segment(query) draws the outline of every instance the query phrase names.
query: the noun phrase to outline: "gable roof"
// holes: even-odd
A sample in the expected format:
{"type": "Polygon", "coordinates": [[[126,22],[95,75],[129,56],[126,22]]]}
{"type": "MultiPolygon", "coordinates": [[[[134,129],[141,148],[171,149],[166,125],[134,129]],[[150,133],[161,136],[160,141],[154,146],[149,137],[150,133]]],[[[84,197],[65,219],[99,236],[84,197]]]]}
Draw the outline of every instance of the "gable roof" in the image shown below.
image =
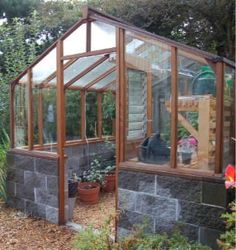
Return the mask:
{"type": "Polygon", "coordinates": [[[15,83],[23,76],[27,73],[27,71],[35,65],[51,51],[55,48],[58,41],[66,39],[66,38],[82,24],[88,22],[86,21],[91,21],[98,20],[116,27],[120,28],[136,33],[136,34],[147,38],[151,38],[161,42],[169,46],[173,46],[186,52],[205,58],[206,60],[214,63],[219,62],[223,62],[228,65],[235,68],[235,63],[227,58],[216,55],[209,52],[204,51],[194,47],[186,45],[153,33],[151,33],[135,26],[124,21],[118,18],[108,14],[106,14],[87,5],[83,7],[83,18],[78,21],[50,46],[40,55],[22,72],[10,83],[15,83]]]}

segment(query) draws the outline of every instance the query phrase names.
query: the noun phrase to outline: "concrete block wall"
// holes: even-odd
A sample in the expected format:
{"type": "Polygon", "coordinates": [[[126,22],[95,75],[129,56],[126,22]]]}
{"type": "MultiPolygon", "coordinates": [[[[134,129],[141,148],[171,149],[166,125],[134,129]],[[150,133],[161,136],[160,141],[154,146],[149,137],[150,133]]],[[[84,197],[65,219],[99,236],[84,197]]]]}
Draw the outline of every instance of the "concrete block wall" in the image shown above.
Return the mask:
{"type": "Polygon", "coordinates": [[[7,204],[12,207],[19,209],[24,212],[31,215],[38,217],[43,218],[54,223],[58,223],[58,161],[53,159],[46,159],[17,154],[10,151],[7,156],[8,167],[7,182],[7,191],[8,195],[7,204]]]}
{"type": "Polygon", "coordinates": [[[83,174],[84,171],[89,169],[90,165],[91,162],[93,158],[98,157],[104,161],[110,161],[114,158],[115,154],[114,146],[113,145],[112,147],[110,143],[99,142],[95,142],[97,143],[84,144],[86,145],[67,146],[65,149],[65,153],[68,157],[66,161],[68,172],[68,176],[71,177],[74,172],[79,176],[83,174]]]}
{"type": "Polygon", "coordinates": [[[147,223],[146,231],[152,233],[162,233],[164,232],[171,233],[177,228],[190,239],[208,245],[214,249],[218,249],[217,247],[216,240],[224,229],[224,225],[220,216],[225,210],[227,203],[227,197],[223,182],[212,182],[200,180],[193,180],[181,177],[149,174],[137,172],[121,170],[119,174],[119,187],[118,194],[119,208],[121,212],[118,230],[118,235],[121,237],[130,233],[131,228],[136,224],[147,223]]]}

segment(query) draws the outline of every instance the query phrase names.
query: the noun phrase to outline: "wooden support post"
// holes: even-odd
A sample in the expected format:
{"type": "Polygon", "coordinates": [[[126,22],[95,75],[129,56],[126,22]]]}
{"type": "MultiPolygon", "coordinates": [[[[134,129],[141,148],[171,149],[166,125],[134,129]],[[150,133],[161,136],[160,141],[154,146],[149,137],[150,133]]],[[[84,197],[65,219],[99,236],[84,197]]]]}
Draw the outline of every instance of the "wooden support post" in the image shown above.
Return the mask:
{"type": "Polygon", "coordinates": [[[65,133],[65,102],[64,81],[63,76],[64,78],[63,69],[63,60],[61,59],[63,55],[63,42],[60,40],[58,40],[57,45],[57,100],[56,105],[57,103],[57,152],[59,156],[59,191],[58,195],[59,201],[59,224],[64,224],[65,222],[65,177],[64,156],[65,133]]]}
{"type": "Polygon", "coordinates": [[[92,51],[91,50],[91,22],[89,21],[87,21],[86,32],[86,52],[92,51]]]}
{"type": "Polygon", "coordinates": [[[81,139],[84,140],[85,140],[86,136],[86,92],[84,91],[79,92],[81,93],[81,117],[80,121],[81,125],[81,139]]]}
{"type": "Polygon", "coordinates": [[[151,67],[150,69],[147,73],[147,136],[150,137],[152,133],[152,74],[151,67]]]}
{"type": "Polygon", "coordinates": [[[217,85],[216,92],[216,151],[215,160],[216,158],[215,165],[215,173],[217,174],[221,173],[222,169],[223,159],[224,144],[223,136],[224,116],[224,63],[222,62],[217,62],[216,65],[216,87],[217,85]]]}
{"type": "Polygon", "coordinates": [[[43,146],[43,96],[42,91],[44,90],[40,89],[39,88],[38,99],[38,125],[39,141],[39,145],[43,146]]]}
{"type": "Polygon", "coordinates": [[[98,114],[98,118],[97,116],[98,122],[98,137],[101,138],[102,138],[102,95],[101,93],[97,93],[97,103],[98,111],[97,109],[98,114]]]}
{"type": "Polygon", "coordinates": [[[29,150],[33,150],[33,103],[32,86],[32,70],[30,67],[27,72],[28,80],[27,86],[28,94],[28,128],[28,148],[29,150]]]}
{"type": "Polygon", "coordinates": [[[178,103],[178,77],[177,52],[177,48],[175,47],[171,47],[171,94],[172,92],[171,101],[171,153],[170,162],[171,168],[176,168],[177,166],[177,140],[178,134],[177,136],[178,109],[177,111],[178,103]]]}
{"type": "MultiPolygon", "coordinates": [[[[124,161],[125,136],[126,136],[125,129],[125,118],[126,98],[125,93],[126,85],[125,74],[126,70],[125,57],[125,33],[124,29],[118,28],[116,30],[116,38],[117,56],[117,60],[116,64],[117,70],[117,81],[116,106],[116,181],[115,204],[116,212],[118,212],[118,187],[119,167],[119,163],[124,161]]],[[[119,219],[117,214],[115,222],[115,238],[117,241],[117,235],[118,221],[119,219]]]]}
{"type": "Polygon", "coordinates": [[[125,42],[124,33],[125,33],[123,29],[118,29],[117,36],[117,60],[118,84],[117,99],[120,100],[116,102],[117,113],[116,120],[117,118],[116,129],[118,132],[117,140],[117,144],[119,149],[119,155],[117,158],[119,162],[120,162],[124,161],[125,157],[124,155],[125,151],[126,131],[126,125],[125,127],[126,119],[126,111],[125,113],[127,103],[126,100],[127,100],[126,93],[126,79],[125,74],[126,70],[125,57],[125,42]]]}
{"type": "Polygon", "coordinates": [[[15,86],[14,84],[10,84],[10,92],[9,90],[10,94],[10,138],[11,144],[10,142],[11,148],[13,148],[15,147],[15,119],[14,102],[14,98],[15,86]]]}

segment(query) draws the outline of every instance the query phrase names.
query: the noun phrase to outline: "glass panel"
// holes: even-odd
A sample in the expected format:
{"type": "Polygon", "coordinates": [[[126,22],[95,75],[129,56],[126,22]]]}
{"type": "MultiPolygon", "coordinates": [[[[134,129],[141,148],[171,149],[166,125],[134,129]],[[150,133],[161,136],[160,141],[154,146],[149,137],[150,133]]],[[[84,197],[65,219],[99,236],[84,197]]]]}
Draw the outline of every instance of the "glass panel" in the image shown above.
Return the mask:
{"type": "Polygon", "coordinates": [[[229,66],[225,66],[225,75],[224,96],[224,126],[223,130],[224,140],[224,156],[223,154],[224,163],[223,167],[225,168],[228,164],[232,164],[235,165],[235,144],[236,142],[231,138],[235,138],[235,108],[234,110],[235,104],[235,70],[229,66]]]}
{"type": "Polygon", "coordinates": [[[145,39],[126,31],[125,42],[126,40],[126,53],[125,57],[128,70],[127,73],[127,119],[125,158],[134,161],[138,160],[146,163],[163,164],[167,164],[170,159],[170,113],[168,103],[170,101],[171,87],[170,47],[151,39],[145,39]]]}
{"type": "Polygon", "coordinates": [[[116,74],[117,73],[113,72],[106,77],[96,83],[93,87],[93,88],[98,89],[100,89],[107,86],[108,85],[114,83],[116,80],[116,74]]]}
{"type": "Polygon", "coordinates": [[[26,84],[22,85],[17,84],[15,87],[14,106],[14,111],[15,131],[15,145],[16,147],[20,147],[28,145],[28,120],[27,122],[28,114],[27,115],[28,107],[28,95],[27,86],[26,84]]]}
{"type": "MultiPolygon", "coordinates": [[[[84,87],[85,86],[107,71],[116,65],[112,64],[114,63],[107,60],[105,61],[89,72],[84,76],[74,83],[74,86],[84,87]]],[[[93,85],[92,88],[94,87],[93,85]]]]}
{"type": "Polygon", "coordinates": [[[76,76],[78,75],[94,63],[98,60],[104,56],[102,55],[98,55],[100,56],[93,56],[80,58],[77,60],[67,68],[64,71],[64,83],[66,83],[76,76]]]}
{"type": "Polygon", "coordinates": [[[97,104],[97,96],[95,92],[88,92],[86,95],[86,134],[87,138],[90,138],[97,137],[97,118],[98,120],[97,111],[98,113],[97,104]]]}
{"type": "Polygon", "coordinates": [[[102,99],[102,133],[104,136],[108,136],[111,135],[115,136],[115,104],[115,95],[110,91],[104,93],[102,99]]]}
{"type": "Polygon", "coordinates": [[[107,48],[111,48],[116,46],[116,33],[115,27],[108,24],[98,21],[94,21],[91,25],[91,50],[98,50],[107,48]]]}
{"type": "Polygon", "coordinates": [[[81,109],[80,98],[80,93],[79,91],[71,90],[66,90],[66,94],[65,98],[66,98],[65,102],[66,104],[65,108],[66,114],[66,140],[73,140],[80,139],[81,137],[81,120],[80,122],[81,116],[81,112],[80,107],[81,109]]]}
{"type": "Polygon", "coordinates": [[[32,71],[33,75],[32,80],[33,80],[33,84],[39,84],[56,71],[56,48],[55,48],[50,52],[34,66],[32,71]]]}
{"type": "Polygon", "coordinates": [[[204,59],[198,58],[195,56],[191,60],[191,55],[180,50],[178,57],[178,146],[177,150],[178,160],[178,167],[181,168],[197,169],[202,170],[213,170],[215,162],[215,133],[216,121],[215,117],[216,111],[216,100],[215,96],[216,92],[216,85],[215,74],[212,68],[208,65],[204,59]]]}
{"type": "MultiPolygon", "coordinates": [[[[55,88],[49,89],[51,88],[46,88],[42,90],[43,96],[43,142],[51,145],[57,141],[57,135],[56,116],[56,90],[55,88]]],[[[49,150],[52,151],[52,148],[49,150]]]]}
{"type": "Polygon", "coordinates": [[[64,46],[64,56],[73,54],[82,53],[86,51],[86,24],[83,24],[78,28],[65,39],[63,44],[64,46]]]}

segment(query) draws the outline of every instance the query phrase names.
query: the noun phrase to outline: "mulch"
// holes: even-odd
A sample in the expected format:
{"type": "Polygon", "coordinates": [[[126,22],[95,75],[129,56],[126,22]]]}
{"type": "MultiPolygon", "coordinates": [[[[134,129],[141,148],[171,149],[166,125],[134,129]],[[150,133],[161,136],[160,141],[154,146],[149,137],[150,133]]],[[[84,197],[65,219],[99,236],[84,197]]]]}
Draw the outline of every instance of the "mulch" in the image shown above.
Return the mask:
{"type": "Polygon", "coordinates": [[[58,226],[44,220],[30,217],[28,217],[23,213],[17,210],[7,207],[4,203],[0,202],[0,249],[3,250],[39,250],[43,249],[48,250],[69,250],[73,249],[71,241],[75,233],[69,229],[64,226],[58,226]]]}
{"type": "Polygon", "coordinates": [[[94,229],[99,229],[110,217],[114,218],[115,214],[115,193],[105,193],[101,192],[100,196],[99,203],[94,205],[88,205],[81,202],[80,202],[78,198],[77,198],[76,202],[76,206],[74,210],[73,217],[73,222],[77,223],[84,226],[92,225],[94,229]]]}
{"type": "MultiPolygon", "coordinates": [[[[76,233],[65,226],[59,226],[41,219],[26,216],[25,214],[17,210],[7,207],[4,203],[0,201],[0,249],[3,250],[45,250],[73,250],[72,241],[76,233]]],[[[74,213],[73,222],[80,224],[84,226],[93,225],[94,228],[99,229],[107,218],[115,215],[115,197],[114,193],[103,193],[98,204],[94,205],[85,205],[78,200],[74,213]]]]}

